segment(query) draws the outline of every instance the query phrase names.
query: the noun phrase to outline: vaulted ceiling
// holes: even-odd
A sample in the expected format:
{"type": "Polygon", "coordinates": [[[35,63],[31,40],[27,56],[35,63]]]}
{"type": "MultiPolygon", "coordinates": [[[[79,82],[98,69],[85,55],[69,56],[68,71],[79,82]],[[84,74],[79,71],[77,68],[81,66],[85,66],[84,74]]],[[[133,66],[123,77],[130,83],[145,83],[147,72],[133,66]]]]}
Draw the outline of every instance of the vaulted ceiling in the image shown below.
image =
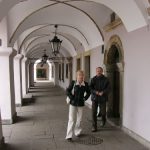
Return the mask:
{"type": "Polygon", "coordinates": [[[110,22],[110,13],[115,12],[121,19],[128,32],[132,31],[147,25],[148,21],[148,15],[146,10],[149,6],[148,0],[85,0],[0,0],[0,22],[6,17],[7,19],[8,33],[8,46],[14,47],[18,52],[23,54],[29,57],[39,57],[43,54],[43,50],[46,49],[51,56],[50,50],[49,39],[52,39],[54,35],[54,25],[57,24],[58,26],[58,35],[61,40],[63,40],[61,51],[61,56],[75,56],[78,52],[82,51],[86,51],[96,47],[102,45],[104,41],[104,34],[103,27],[110,22]]]}

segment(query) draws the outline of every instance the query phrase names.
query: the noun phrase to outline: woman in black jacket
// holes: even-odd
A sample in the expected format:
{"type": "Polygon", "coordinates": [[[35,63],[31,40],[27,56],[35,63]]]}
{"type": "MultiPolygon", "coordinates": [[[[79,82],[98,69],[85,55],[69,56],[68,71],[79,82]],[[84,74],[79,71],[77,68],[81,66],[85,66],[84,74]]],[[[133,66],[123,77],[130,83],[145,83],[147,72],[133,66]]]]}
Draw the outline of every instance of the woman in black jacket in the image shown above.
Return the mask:
{"type": "Polygon", "coordinates": [[[72,81],[70,85],[69,86],[66,91],[68,96],[70,100],[69,113],[69,118],[67,132],[66,139],[71,142],[73,134],[73,130],[74,130],[74,134],[77,136],[80,136],[82,130],[81,125],[83,111],[83,107],[86,100],[89,98],[90,94],[90,89],[88,83],[84,81],[84,72],[80,70],[78,71],[77,72],[77,79],[76,81],[72,81]],[[75,123],[75,128],[73,129],[74,125],[75,123]]]}

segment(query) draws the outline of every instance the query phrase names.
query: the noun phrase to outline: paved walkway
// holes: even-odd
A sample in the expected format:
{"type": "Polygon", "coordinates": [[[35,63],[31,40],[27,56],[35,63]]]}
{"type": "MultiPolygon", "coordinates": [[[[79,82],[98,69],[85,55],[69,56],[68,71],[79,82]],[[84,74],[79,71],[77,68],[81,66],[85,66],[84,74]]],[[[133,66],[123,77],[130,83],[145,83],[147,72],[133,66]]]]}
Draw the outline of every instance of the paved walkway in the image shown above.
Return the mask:
{"type": "Polygon", "coordinates": [[[65,140],[66,129],[67,125],[68,113],[68,107],[65,102],[65,96],[63,91],[59,88],[47,83],[39,83],[36,87],[30,90],[34,97],[34,102],[20,108],[17,108],[18,120],[15,124],[8,126],[3,126],[3,130],[6,142],[5,149],[8,150],[147,150],[144,147],[121,131],[107,124],[105,128],[100,128],[98,133],[91,133],[91,119],[90,110],[87,108],[85,108],[83,123],[84,131],[83,137],[77,138],[74,137],[74,142],[70,143],[65,140]]]}

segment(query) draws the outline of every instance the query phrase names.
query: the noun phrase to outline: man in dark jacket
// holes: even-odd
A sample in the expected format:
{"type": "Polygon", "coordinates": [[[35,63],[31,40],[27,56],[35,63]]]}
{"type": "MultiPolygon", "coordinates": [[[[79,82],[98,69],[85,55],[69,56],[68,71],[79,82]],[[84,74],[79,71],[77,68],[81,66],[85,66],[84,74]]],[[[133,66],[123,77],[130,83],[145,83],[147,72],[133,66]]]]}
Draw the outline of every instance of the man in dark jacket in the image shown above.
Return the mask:
{"type": "Polygon", "coordinates": [[[102,126],[104,126],[106,122],[106,103],[108,99],[108,94],[110,90],[110,84],[108,78],[103,75],[103,69],[102,67],[98,67],[97,69],[96,67],[96,76],[94,76],[91,80],[90,86],[91,90],[92,109],[92,126],[93,124],[92,132],[96,132],[97,130],[97,111],[99,105],[100,107],[100,109],[102,117],[102,126]]]}

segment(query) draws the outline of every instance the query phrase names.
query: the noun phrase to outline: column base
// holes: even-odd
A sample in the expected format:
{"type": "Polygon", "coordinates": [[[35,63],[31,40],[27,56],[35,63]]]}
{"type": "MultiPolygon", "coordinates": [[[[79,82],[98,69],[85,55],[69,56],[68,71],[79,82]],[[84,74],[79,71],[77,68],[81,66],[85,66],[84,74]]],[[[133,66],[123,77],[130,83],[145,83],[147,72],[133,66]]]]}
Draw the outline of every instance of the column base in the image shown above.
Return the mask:
{"type": "Polygon", "coordinates": [[[4,137],[2,137],[2,139],[0,141],[0,148],[3,148],[5,141],[4,137]]]}
{"type": "Polygon", "coordinates": [[[14,123],[16,121],[17,117],[17,113],[15,113],[12,118],[13,119],[3,119],[2,121],[2,125],[10,125],[14,123]]]}
{"type": "Polygon", "coordinates": [[[148,149],[150,149],[150,142],[139,135],[134,132],[123,126],[122,125],[122,130],[131,137],[143,145],[148,149]]]}
{"type": "Polygon", "coordinates": [[[33,102],[33,98],[32,94],[27,94],[23,96],[23,105],[25,105],[33,102]]]}
{"type": "Polygon", "coordinates": [[[22,104],[16,104],[16,107],[22,107],[22,104]]]}

